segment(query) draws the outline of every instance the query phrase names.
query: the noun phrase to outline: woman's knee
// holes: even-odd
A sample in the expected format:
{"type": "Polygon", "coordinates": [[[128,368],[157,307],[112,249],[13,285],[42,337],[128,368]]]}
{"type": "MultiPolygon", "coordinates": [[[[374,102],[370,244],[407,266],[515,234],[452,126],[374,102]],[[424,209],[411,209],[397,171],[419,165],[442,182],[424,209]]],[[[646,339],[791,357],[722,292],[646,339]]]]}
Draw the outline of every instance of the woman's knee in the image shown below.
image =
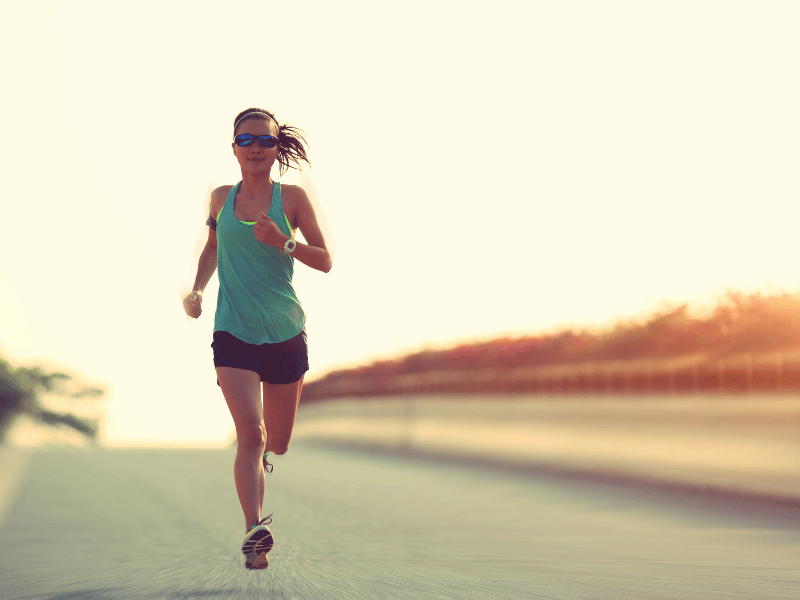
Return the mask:
{"type": "Polygon", "coordinates": [[[237,430],[237,438],[239,446],[253,449],[264,448],[266,443],[266,433],[263,424],[255,423],[246,425],[237,430]]]}

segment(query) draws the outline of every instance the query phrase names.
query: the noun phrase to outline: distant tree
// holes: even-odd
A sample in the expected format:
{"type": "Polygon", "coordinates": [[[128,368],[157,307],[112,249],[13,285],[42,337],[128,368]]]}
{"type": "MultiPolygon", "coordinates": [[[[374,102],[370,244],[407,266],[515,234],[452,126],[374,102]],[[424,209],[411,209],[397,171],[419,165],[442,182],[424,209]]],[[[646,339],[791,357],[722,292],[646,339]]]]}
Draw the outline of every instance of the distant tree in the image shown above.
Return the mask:
{"type": "Polygon", "coordinates": [[[42,394],[51,393],[75,399],[96,398],[104,394],[104,390],[74,381],[71,375],[59,372],[47,373],[39,367],[23,367],[14,369],[5,361],[0,358],[0,443],[4,443],[11,425],[18,416],[25,414],[43,423],[54,425],[64,424],[78,431],[91,439],[95,439],[98,431],[98,425],[94,421],[80,418],[70,413],[61,413],[46,409],[41,405],[40,398],[42,394]]]}
{"type": "Polygon", "coordinates": [[[646,358],[659,359],[701,354],[712,360],[745,353],[767,353],[800,348],[800,296],[786,293],[765,296],[759,293],[750,294],[728,291],[711,313],[704,316],[692,316],[686,304],[663,308],[643,319],[627,319],[604,330],[595,332],[565,330],[553,333],[512,339],[503,338],[436,351],[426,350],[394,359],[330,373],[321,379],[304,386],[304,398],[324,397],[326,388],[336,389],[337,394],[347,394],[346,387],[356,381],[389,380],[393,377],[428,373],[481,370],[504,370],[591,361],[622,361],[646,358]]]}

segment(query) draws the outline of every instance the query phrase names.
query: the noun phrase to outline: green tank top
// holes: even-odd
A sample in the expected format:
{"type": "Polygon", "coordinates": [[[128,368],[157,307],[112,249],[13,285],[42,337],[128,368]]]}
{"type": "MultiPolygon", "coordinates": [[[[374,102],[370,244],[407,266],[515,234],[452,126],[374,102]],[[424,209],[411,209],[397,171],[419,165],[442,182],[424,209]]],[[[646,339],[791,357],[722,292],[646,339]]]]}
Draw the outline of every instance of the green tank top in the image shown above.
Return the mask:
{"type": "MultiPolygon", "coordinates": [[[[225,331],[250,344],[276,343],[285,341],[299,334],[305,325],[305,315],[292,285],[294,259],[289,255],[283,255],[278,248],[264,244],[254,237],[254,222],[241,222],[234,214],[235,197],[241,181],[233,187],[217,217],[217,251],[219,290],[215,318],[215,331],[225,331]]],[[[274,182],[269,216],[285,234],[294,237],[282,207],[280,182],[274,182]]]]}

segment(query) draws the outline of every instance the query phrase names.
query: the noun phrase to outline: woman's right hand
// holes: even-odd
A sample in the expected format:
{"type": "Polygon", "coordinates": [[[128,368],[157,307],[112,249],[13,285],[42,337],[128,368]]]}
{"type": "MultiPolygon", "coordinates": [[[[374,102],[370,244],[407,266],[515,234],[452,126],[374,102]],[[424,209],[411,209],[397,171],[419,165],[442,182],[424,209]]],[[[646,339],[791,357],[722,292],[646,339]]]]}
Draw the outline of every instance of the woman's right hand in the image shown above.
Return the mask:
{"type": "Polygon", "coordinates": [[[201,315],[202,311],[202,307],[201,307],[203,295],[202,291],[193,291],[184,299],[183,304],[186,314],[191,317],[196,319],[201,315]]]}

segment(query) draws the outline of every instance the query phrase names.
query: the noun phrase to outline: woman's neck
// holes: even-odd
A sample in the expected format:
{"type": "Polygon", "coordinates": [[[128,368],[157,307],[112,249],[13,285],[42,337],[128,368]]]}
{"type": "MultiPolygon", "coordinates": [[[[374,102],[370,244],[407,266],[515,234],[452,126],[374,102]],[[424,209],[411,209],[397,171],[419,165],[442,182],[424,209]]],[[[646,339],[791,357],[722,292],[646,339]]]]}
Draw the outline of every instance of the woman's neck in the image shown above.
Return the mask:
{"type": "Polygon", "coordinates": [[[259,174],[255,174],[242,172],[242,183],[240,188],[246,197],[254,198],[266,195],[271,195],[273,186],[273,182],[269,173],[259,174]]]}

